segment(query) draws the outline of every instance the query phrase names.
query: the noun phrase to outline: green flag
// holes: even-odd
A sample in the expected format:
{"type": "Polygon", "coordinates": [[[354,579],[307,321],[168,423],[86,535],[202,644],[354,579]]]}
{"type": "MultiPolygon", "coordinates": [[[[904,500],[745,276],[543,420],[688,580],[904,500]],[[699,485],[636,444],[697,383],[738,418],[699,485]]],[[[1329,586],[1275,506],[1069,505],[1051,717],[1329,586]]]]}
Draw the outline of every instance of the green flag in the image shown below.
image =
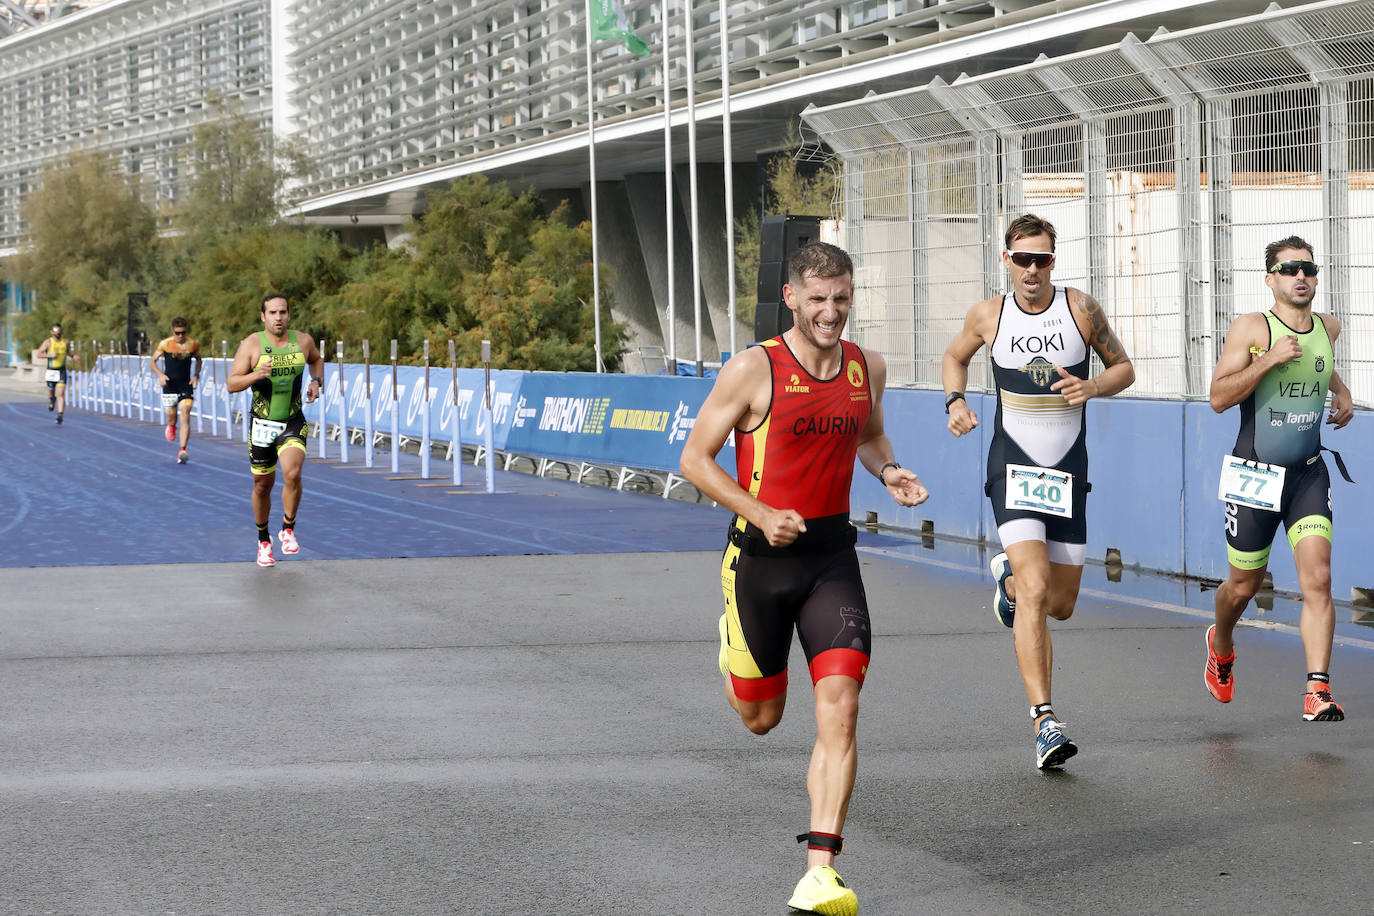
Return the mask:
{"type": "Polygon", "coordinates": [[[629,51],[637,55],[644,56],[651,54],[648,45],[635,34],[621,5],[619,0],[588,0],[588,10],[593,40],[609,39],[623,42],[629,51]]]}

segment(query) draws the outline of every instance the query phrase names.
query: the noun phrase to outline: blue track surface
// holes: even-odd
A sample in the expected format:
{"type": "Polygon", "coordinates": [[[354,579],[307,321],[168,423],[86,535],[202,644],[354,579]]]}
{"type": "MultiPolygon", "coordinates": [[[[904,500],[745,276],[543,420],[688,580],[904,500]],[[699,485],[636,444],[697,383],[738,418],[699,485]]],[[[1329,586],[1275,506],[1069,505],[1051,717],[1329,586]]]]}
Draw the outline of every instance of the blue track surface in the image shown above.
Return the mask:
{"type": "MultiPolygon", "coordinates": [[[[0,403],[0,457],[5,469],[0,498],[0,567],[21,567],[254,561],[256,541],[250,502],[251,483],[245,443],[191,435],[189,464],[175,464],[176,445],[166,442],[160,426],[69,409],[64,426],[57,426],[43,403],[0,403]]],[[[722,548],[729,514],[719,508],[512,472],[496,472],[496,494],[484,493],[484,469],[466,467],[460,494],[451,486],[432,486],[452,478],[451,463],[433,460],[430,481],[389,480],[390,454],[378,452],[374,468],[363,474],[361,446],[354,445],[349,465],[309,458],[304,473],[304,494],[295,528],[303,548],[297,558],[278,558],[279,566],[304,559],[343,559],[715,550],[722,548]]],[[[402,454],[399,476],[418,477],[419,457],[402,454]]],[[[275,533],[281,515],[279,479],[270,522],[275,533]]],[[[864,534],[865,543],[898,543],[888,538],[864,534]]]]}
{"type": "MultiPolygon", "coordinates": [[[[0,500],[0,567],[253,561],[255,547],[246,446],[240,442],[191,436],[189,464],[175,464],[175,446],[165,441],[160,427],[70,409],[61,428],[42,404],[0,403],[0,457],[6,468],[0,500]]],[[[589,553],[715,549],[721,545],[727,518],[723,510],[608,489],[497,471],[495,494],[484,493],[484,469],[465,467],[463,493],[450,495],[451,487],[423,487],[418,480],[388,480],[383,473],[361,473],[362,447],[353,447],[353,466],[310,458],[307,463],[296,530],[303,549],[296,559],[319,559],[589,553]]],[[[434,460],[430,484],[452,479],[452,464],[434,460]]],[[[402,455],[400,475],[419,476],[419,457],[402,455]]],[[[274,532],[280,521],[280,480],[271,512],[274,532]]],[[[379,453],[373,472],[390,469],[390,453],[379,453]]]]}

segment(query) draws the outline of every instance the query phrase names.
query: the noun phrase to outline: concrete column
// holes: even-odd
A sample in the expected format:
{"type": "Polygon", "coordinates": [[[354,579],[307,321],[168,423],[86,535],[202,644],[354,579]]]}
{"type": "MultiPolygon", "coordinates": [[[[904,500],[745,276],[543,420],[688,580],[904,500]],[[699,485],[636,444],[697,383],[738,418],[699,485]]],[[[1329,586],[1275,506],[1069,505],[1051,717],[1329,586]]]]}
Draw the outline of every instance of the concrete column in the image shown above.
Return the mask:
{"type": "MultiPolygon", "coordinates": [[[[603,297],[603,319],[609,317],[628,326],[628,335],[625,344],[627,355],[642,346],[663,346],[663,335],[655,304],[654,290],[646,269],[646,260],[626,183],[621,181],[597,181],[598,249],[601,262],[608,271],[602,271],[602,282],[610,294],[609,302],[603,297]]],[[[622,361],[626,372],[642,372],[640,359],[631,358],[622,361]]],[[[610,346],[603,337],[603,346],[610,346]]]]}

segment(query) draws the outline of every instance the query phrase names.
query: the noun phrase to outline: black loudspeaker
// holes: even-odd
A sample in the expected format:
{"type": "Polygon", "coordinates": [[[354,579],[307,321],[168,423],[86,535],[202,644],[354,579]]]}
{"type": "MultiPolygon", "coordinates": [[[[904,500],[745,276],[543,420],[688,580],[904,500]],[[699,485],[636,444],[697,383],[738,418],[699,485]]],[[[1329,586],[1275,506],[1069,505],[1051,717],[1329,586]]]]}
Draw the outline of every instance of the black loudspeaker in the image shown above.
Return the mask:
{"type": "Polygon", "coordinates": [[[146,335],[143,329],[143,322],[146,315],[148,304],[148,296],[146,292],[130,292],[127,296],[127,314],[126,339],[127,353],[140,353],[140,343],[146,339],[146,335]]]}
{"type": "Polygon", "coordinates": [[[765,215],[760,226],[760,265],[756,290],[757,301],[754,331],[755,339],[760,341],[772,338],[792,327],[792,314],[783,300],[782,287],[787,283],[787,262],[796,250],[819,237],[821,217],[794,215],[765,215]]]}
{"type": "Polygon", "coordinates": [[[759,302],[756,307],[754,330],[755,341],[761,341],[768,340],[781,334],[793,326],[793,314],[783,301],[777,302],[759,302]]]}

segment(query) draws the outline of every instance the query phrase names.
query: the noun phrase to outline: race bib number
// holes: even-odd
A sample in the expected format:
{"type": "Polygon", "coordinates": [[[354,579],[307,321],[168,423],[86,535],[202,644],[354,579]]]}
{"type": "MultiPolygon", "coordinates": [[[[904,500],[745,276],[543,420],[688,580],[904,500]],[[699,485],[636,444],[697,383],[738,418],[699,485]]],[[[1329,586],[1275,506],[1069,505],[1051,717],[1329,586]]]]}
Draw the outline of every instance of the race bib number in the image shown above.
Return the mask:
{"type": "Polygon", "coordinates": [[[163,407],[169,409],[176,407],[180,398],[179,393],[164,393],[161,395],[163,407]]]}
{"type": "Polygon", "coordinates": [[[1270,465],[1227,455],[1223,459],[1218,494],[1220,500],[1266,511],[1280,511],[1286,469],[1282,466],[1270,465]]]}
{"type": "Polygon", "coordinates": [[[1006,489],[1005,508],[1038,512],[1055,517],[1072,518],[1073,504],[1073,475],[1059,470],[1013,464],[1007,464],[1006,469],[1006,489]]]}
{"type": "Polygon", "coordinates": [[[252,445],[263,447],[271,446],[286,428],[286,423],[282,421],[274,421],[253,417],[250,432],[250,441],[252,445]]]}
{"type": "Polygon", "coordinates": [[[45,370],[45,382],[60,382],[62,377],[60,369],[50,368],[45,370]]]}

